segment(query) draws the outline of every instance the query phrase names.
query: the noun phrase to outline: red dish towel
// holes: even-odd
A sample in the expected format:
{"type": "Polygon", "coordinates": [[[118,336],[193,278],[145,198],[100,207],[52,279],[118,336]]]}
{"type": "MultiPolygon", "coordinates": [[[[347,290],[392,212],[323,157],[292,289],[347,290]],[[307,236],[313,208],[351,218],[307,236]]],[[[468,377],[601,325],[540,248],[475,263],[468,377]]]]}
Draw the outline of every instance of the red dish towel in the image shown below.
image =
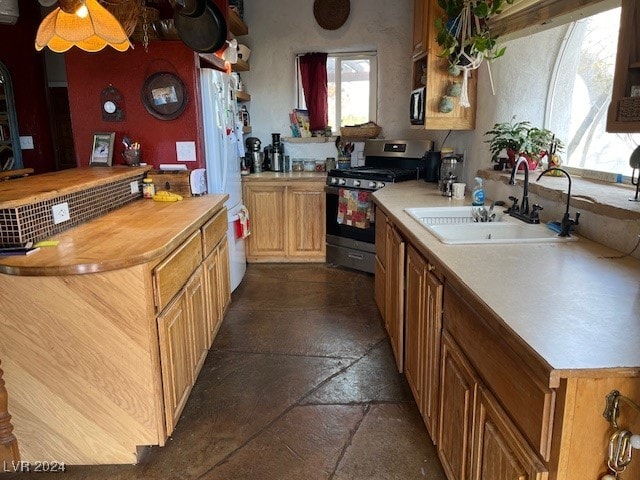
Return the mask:
{"type": "Polygon", "coordinates": [[[371,198],[371,192],[346,189],[340,188],[339,191],[337,223],[364,229],[369,228],[373,220],[373,208],[371,198]]]}

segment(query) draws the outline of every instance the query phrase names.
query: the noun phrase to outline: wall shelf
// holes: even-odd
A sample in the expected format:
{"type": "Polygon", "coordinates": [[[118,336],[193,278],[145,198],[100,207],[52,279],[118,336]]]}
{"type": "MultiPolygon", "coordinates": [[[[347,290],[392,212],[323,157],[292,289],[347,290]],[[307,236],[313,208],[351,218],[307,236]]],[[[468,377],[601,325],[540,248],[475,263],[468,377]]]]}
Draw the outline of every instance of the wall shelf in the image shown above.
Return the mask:
{"type": "Polygon", "coordinates": [[[237,63],[233,64],[232,65],[232,71],[236,72],[240,72],[249,71],[250,69],[249,64],[245,61],[241,59],[238,59],[237,63]]]}
{"type": "Polygon", "coordinates": [[[227,20],[229,29],[233,35],[238,36],[248,35],[248,27],[244,22],[234,10],[228,7],[227,14],[227,20]]]}
{"type": "Polygon", "coordinates": [[[238,102],[250,102],[251,100],[251,95],[248,93],[244,91],[237,90],[236,93],[236,98],[238,102]]]}

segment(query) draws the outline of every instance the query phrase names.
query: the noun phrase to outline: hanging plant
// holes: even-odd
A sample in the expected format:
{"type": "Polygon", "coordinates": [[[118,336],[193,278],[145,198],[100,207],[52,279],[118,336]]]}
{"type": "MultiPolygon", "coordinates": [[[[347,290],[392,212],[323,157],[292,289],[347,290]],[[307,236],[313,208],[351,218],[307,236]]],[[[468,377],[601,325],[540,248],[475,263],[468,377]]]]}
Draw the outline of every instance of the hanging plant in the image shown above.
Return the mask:
{"type": "Polygon", "coordinates": [[[482,64],[483,60],[491,60],[501,57],[505,52],[505,48],[497,45],[496,37],[491,34],[487,23],[491,17],[500,13],[504,4],[512,4],[515,0],[438,0],[440,7],[444,10],[445,16],[436,19],[435,25],[437,33],[436,41],[444,50],[438,55],[449,59],[449,72],[453,74],[459,72],[463,73],[463,85],[460,105],[470,107],[466,88],[469,71],[476,69],[482,64]]]}

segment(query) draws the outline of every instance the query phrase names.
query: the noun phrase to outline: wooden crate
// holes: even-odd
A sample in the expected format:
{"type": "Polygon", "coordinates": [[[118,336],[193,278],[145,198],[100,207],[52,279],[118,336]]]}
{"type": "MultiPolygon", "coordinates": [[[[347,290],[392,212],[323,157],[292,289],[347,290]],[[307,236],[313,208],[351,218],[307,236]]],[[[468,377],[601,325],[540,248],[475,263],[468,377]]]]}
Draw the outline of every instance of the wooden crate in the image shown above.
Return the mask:
{"type": "Polygon", "coordinates": [[[173,171],[151,170],[147,174],[147,178],[152,178],[156,192],[163,190],[178,194],[184,197],[191,197],[190,176],[190,170],[173,171]]]}

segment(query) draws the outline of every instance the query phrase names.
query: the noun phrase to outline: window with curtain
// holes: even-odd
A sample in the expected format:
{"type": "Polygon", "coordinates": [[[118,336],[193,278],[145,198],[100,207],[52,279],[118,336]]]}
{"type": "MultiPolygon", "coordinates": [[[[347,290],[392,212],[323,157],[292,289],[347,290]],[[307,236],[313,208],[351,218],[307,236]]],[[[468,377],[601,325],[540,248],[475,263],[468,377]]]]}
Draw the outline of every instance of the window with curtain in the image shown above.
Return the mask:
{"type": "MultiPolygon", "coordinates": [[[[328,122],[334,132],[339,132],[340,126],[360,124],[377,120],[377,52],[356,52],[354,53],[329,53],[326,60],[327,80],[327,100],[328,122]]],[[[300,72],[300,61],[298,56],[297,61],[298,80],[297,85],[298,108],[307,108],[300,72]]]]}
{"type": "Polygon", "coordinates": [[[548,128],[557,133],[564,140],[566,147],[563,155],[563,164],[570,167],[608,172],[630,176],[629,156],[640,142],[640,134],[615,134],[606,132],[606,119],[611,97],[620,19],[620,8],[614,8],[570,24],[557,60],[549,91],[548,106],[548,128]]]}

